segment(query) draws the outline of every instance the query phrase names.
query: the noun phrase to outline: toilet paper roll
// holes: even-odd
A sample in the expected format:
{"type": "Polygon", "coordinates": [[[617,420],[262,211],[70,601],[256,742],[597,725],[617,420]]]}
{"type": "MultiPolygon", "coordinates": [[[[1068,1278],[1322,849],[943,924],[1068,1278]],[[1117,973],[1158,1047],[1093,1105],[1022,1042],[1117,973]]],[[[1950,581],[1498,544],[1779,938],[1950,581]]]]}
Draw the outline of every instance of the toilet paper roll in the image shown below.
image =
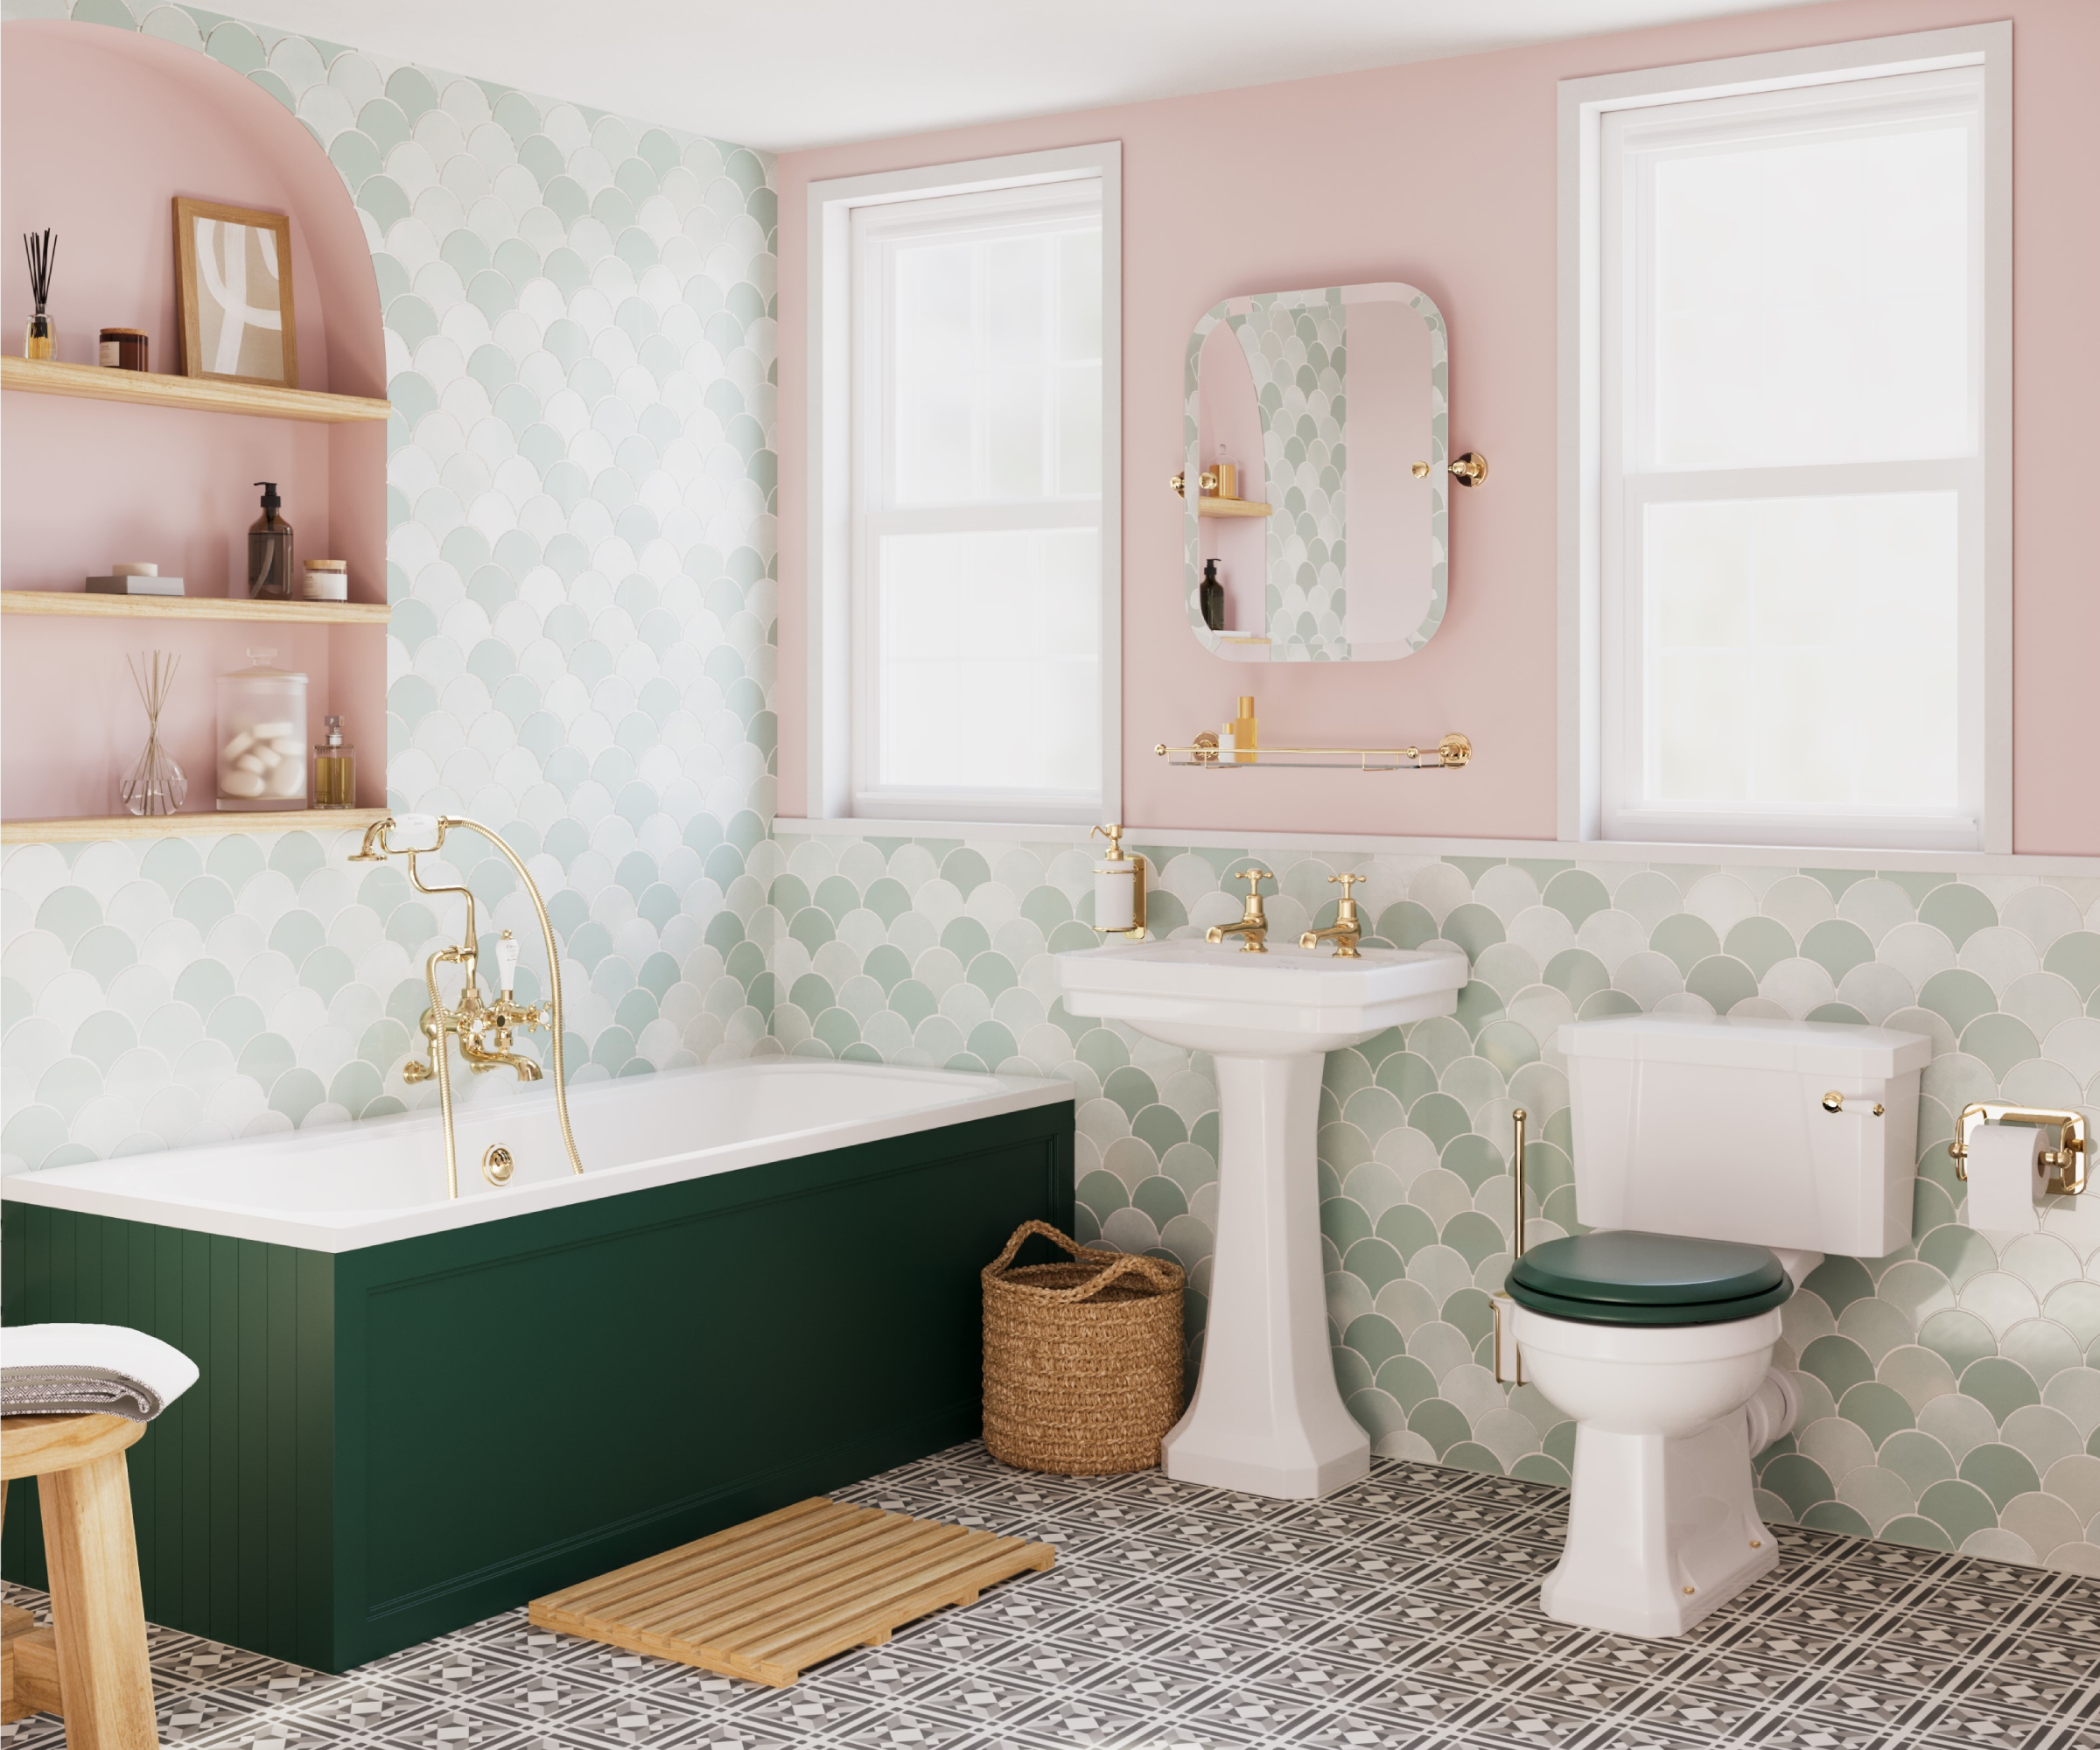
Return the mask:
{"type": "Polygon", "coordinates": [[[2056,1135],[2053,1130],[2033,1126],[1985,1123],[1972,1130],[1965,1165],[1968,1177],[1968,1225],[1978,1229],[2028,1234],[2036,1231],[2038,1209],[2045,1193],[2046,1175],[2037,1158],[2056,1135]]]}

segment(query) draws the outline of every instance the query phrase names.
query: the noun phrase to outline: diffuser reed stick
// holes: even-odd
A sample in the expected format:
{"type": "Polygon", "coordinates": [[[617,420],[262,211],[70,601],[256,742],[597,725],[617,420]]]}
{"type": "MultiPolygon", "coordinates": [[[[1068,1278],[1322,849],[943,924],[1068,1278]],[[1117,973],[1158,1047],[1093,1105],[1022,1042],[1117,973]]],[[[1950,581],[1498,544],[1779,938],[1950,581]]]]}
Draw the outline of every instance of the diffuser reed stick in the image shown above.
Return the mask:
{"type": "Polygon", "coordinates": [[[24,357],[33,360],[51,360],[54,354],[54,332],[46,309],[55,256],[55,238],[48,227],[40,234],[25,234],[24,238],[35,311],[26,324],[24,357]]]}
{"type": "Polygon", "coordinates": [[[174,653],[154,650],[128,659],[149,723],[147,743],[130,776],[120,786],[119,797],[127,812],[135,816],[161,816],[178,813],[186,796],[186,777],[159,740],[158,724],[181,659],[174,653]]]}

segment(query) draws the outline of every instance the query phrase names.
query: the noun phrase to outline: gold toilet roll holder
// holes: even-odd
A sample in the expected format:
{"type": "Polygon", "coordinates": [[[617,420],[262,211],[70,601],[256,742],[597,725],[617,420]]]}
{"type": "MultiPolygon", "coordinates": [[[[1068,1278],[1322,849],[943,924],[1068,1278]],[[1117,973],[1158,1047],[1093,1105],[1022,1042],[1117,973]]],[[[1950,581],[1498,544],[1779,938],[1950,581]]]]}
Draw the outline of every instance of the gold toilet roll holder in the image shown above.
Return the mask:
{"type": "Polygon", "coordinates": [[[2091,1157],[2085,1116],[2082,1113],[2052,1109],[2031,1109],[1994,1102],[1974,1102],[1964,1107],[1957,1120],[1956,1137],[1946,1145],[1959,1180],[1967,1181],[1966,1159],[1974,1130],[1978,1124],[2005,1123],[2059,1128],[2059,1146],[2041,1152],[2039,1163],[2049,1172],[2046,1189],[2053,1194],[2080,1194],[2087,1186],[2087,1165],[2091,1157]]]}

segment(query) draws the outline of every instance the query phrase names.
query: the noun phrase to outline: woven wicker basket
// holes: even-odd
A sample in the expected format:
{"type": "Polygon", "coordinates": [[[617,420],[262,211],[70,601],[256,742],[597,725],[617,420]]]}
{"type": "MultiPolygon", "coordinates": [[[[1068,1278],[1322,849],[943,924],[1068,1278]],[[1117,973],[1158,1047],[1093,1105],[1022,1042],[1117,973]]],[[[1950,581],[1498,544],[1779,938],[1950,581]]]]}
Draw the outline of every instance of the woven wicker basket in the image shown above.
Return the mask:
{"type": "Polygon", "coordinates": [[[1179,1265],[1151,1257],[1082,1247],[1047,1223],[1031,1221],[1017,1229],[1000,1256],[984,1270],[984,1436],[993,1456],[1018,1468],[1069,1475],[1115,1474],[1152,1468],[1158,1463],[1161,1438],[1182,1411],[1184,1271],[1179,1265]],[[1072,1253],[1074,1262],[1011,1267],[1025,1238],[1040,1233],[1072,1253]]]}

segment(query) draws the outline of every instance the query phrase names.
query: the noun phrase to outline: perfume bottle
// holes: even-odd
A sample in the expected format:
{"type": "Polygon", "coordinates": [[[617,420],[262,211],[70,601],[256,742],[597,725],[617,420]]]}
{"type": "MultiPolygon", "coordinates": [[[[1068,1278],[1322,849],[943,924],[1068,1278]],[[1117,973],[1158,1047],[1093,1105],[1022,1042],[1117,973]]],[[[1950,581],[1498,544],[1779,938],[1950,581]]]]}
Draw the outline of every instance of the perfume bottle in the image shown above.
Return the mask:
{"type": "Polygon", "coordinates": [[[293,532],[290,523],[277,514],[283,502],[273,482],[256,482],[263,488],[261,504],[263,514],[250,527],[248,542],[248,578],[250,598],[280,600],[298,599],[293,579],[293,532]]]}
{"type": "Polygon", "coordinates": [[[1214,633],[1224,631],[1224,594],[1218,571],[1218,561],[1213,558],[1206,561],[1203,577],[1200,585],[1200,608],[1204,625],[1214,633]]]}
{"type": "Polygon", "coordinates": [[[349,808],[355,805],[355,747],[344,740],[340,716],[331,714],[325,718],[326,739],[314,746],[314,774],[312,788],[312,806],[317,808],[349,808]]]}
{"type": "Polygon", "coordinates": [[[1250,764],[1258,763],[1258,725],[1253,696],[1238,696],[1239,713],[1226,726],[1233,752],[1233,763],[1250,764]]]}

